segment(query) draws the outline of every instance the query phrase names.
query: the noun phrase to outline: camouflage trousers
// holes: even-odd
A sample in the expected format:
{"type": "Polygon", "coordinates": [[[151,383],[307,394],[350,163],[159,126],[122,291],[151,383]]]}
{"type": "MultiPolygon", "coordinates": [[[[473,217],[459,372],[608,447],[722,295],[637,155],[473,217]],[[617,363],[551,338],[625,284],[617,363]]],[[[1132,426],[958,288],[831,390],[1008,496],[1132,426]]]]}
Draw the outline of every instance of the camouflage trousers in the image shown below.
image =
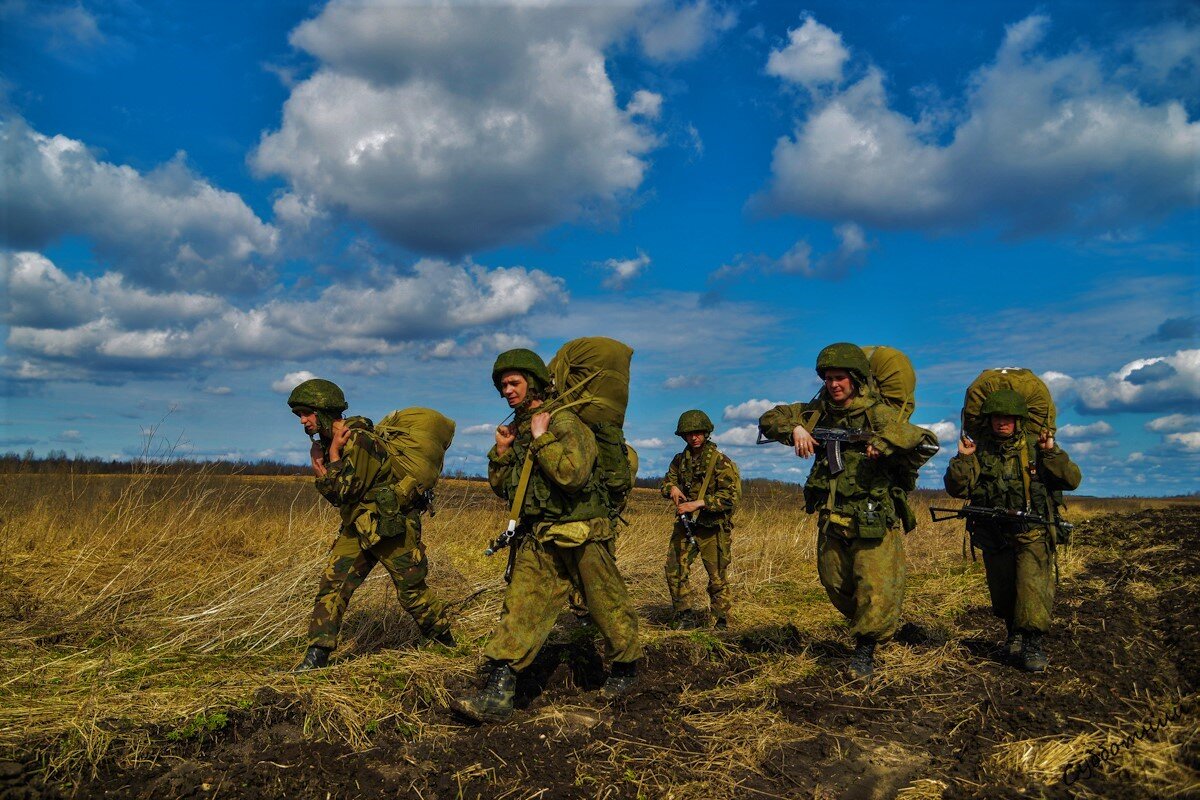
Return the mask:
{"type": "Polygon", "coordinates": [[[400,605],[410,614],[424,635],[431,636],[450,629],[444,613],[445,605],[426,585],[428,566],[424,546],[419,540],[412,542],[408,536],[385,537],[368,548],[363,548],[356,534],[343,532],[336,539],[330,551],[326,568],[321,578],[308,631],[309,645],[332,649],[336,647],[343,616],[351,597],[378,563],[382,563],[392,579],[400,605]]]}
{"type": "Polygon", "coordinates": [[[881,538],[848,538],[830,531],[822,531],[818,533],[817,553],[819,578],[833,604],[849,621],[851,634],[883,641],[891,637],[898,627],[905,585],[906,568],[902,530],[892,528],[881,538]]]}
{"type": "Polygon", "coordinates": [[[1003,620],[1009,630],[1045,633],[1049,630],[1055,587],[1055,555],[1050,547],[1048,535],[1044,528],[1015,534],[1000,532],[977,532],[972,535],[972,544],[982,551],[987,583],[994,615],[1003,620]]]}
{"type": "Polygon", "coordinates": [[[731,530],[721,526],[695,526],[696,548],[688,543],[683,525],[677,522],[674,527],[669,544],[665,573],[674,611],[679,612],[691,608],[689,578],[691,565],[698,554],[708,575],[708,591],[712,613],[719,618],[727,618],[731,607],[730,591],[726,575],[731,555],[731,530]]]}
{"type": "Polygon", "coordinates": [[[548,637],[571,587],[580,589],[593,621],[605,639],[607,655],[611,662],[634,662],[643,656],[638,636],[638,622],[622,578],[617,568],[610,542],[590,540],[574,548],[539,542],[530,534],[521,543],[515,556],[512,579],[506,592],[498,625],[484,652],[486,659],[507,662],[516,672],[525,669],[532,663],[548,637]]]}

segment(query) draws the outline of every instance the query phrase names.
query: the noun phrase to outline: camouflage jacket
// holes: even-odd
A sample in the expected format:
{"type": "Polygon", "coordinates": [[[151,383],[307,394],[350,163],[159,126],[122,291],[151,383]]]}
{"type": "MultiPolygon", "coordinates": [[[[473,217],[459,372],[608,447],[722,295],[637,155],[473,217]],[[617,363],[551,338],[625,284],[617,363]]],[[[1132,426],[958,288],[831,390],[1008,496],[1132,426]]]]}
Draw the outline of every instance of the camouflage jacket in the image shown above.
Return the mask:
{"type": "Polygon", "coordinates": [[[669,498],[671,488],[676,487],[690,500],[704,500],[705,506],[696,512],[696,522],[702,526],[718,526],[729,527],[736,507],[741,497],[741,481],[737,465],[726,455],[720,452],[712,441],[708,439],[699,452],[694,454],[689,447],[674,457],[665,476],[660,490],[663,496],[669,498]],[[703,498],[698,496],[709,464],[715,460],[713,474],[703,498]]]}
{"type": "MultiPolygon", "coordinates": [[[[950,496],[967,499],[974,505],[1011,510],[1026,510],[1025,488],[1022,477],[1023,465],[1028,469],[1031,511],[1036,515],[1051,518],[1062,504],[1062,491],[1077,489],[1082,477],[1080,469],[1069,457],[1067,453],[1056,445],[1049,450],[1041,450],[1037,445],[1037,436],[1022,431],[1007,439],[999,439],[986,430],[979,434],[976,453],[969,455],[955,455],[950,461],[944,476],[945,487],[950,496]]],[[[1017,533],[1026,527],[999,520],[967,519],[970,531],[988,531],[1017,533]]]]}
{"type": "MultiPolygon", "coordinates": [[[[339,460],[326,464],[326,474],[315,479],[316,490],[340,511],[342,532],[356,534],[364,547],[370,547],[387,536],[420,536],[420,512],[413,508],[413,502],[419,490],[412,478],[398,479],[390,465],[387,452],[377,438],[371,434],[373,427],[369,418],[351,417],[345,420],[352,432],[339,460]]],[[[321,442],[328,459],[328,442],[321,442]]]]}
{"type": "Polygon", "coordinates": [[[869,393],[856,397],[845,408],[828,401],[823,390],[816,399],[807,403],[777,406],[760,417],[760,429],[766,437],[791,445],[793,429],[804,420],[816,419],[816,426],[867,430],[873,433],[869,442],[881,455],[877,459],[867,458],[865,444],[848,444],[843,447],[845,470],[836,476],[831,475],[824,447],[819,446],[803,491],[807,513],[821,512],[822,525],[828,524],[846,537],[879,538],[888,530],[902,525],[907,532],[916,527],[916,518],[907,501],[907,492],[915,488],[919,469],[933,454],[921,451],[923,445],[937,445],[934,433],[904,421],[898,411],[869,393]]]}
{"type": "Polygon", "coordinates": [[[488,476],[491,487],[498,496],[511,503],[518,487],[522,465],[528,456],[535,460],[519,516],[540,536],[550,527],[567,523],[588,522],[586,538],[601,539],[611,534],[607,510],[596,464],[598,451],[595,436],[573,411],[565,410],[552,414],[547,432],[536,439],[532,438],[530,422],[534,411],[522,410],[516,418],[517,434],[514,443],[501,455],[495,445],[489,452],[488,476]]]}

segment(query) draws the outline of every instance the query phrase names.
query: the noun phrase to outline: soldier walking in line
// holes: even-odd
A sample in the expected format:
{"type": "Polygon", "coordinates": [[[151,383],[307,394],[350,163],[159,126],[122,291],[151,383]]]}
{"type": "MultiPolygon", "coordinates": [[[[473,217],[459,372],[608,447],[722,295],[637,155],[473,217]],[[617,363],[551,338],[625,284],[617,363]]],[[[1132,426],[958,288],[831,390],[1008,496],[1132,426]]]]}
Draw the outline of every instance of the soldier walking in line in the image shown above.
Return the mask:
{"type": "Polygon", "coordinates": [[[715,628],[725,629],[728,624],[730,597],[727,574],[731,556],[732,518],[741,496],[741,482],[737,466],[728,456],[720,452],[710,438],[714,427],[709,417],[701,410],[688,410],[680,416],[675,433],[687,443],[685,449],[674,457],[663,480],[660,492],[675,504],[678,516],[670,539],[665,572],[673,609],[672,629],[681,629],[697,622],[690,605],[689,570],[692,563],[698,554],[709,576],[708,591],[715,628]]]}

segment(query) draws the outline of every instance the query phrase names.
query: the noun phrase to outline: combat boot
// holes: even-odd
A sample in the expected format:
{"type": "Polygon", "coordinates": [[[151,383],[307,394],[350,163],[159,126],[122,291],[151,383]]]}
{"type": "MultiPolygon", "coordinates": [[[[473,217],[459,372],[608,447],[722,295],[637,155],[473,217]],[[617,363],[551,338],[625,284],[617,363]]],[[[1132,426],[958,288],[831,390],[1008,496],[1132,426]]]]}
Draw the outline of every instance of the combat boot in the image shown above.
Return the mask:
{"type": "Polygon", "coordinates": [[[676,611],[673,616],[669,626],[673,630],[682,630],[695,627],[695,617],[694,612],[690,609],[686,609],[681,611],[676,611]]]}
{"type": "Polygon", "coordinates": [[[326,668],[331,650],[332,649],[314,645],[309,647],[300,663],[290,671],[294,673],[299,673],[326,668]]]}
{"type": "Polygon", "coordinates": [[[629,693],[636,681],[636,662],[615,662],[612,666],[610,675],[600,690],[600,695],[606,699],[615,699],[629,693]]]}
{"type": "Polygon", "coordinates": [[[478,723],[503,722],[512,715],[516,684],[516,674],[507,663],[498,663],[492,671],[484,688],[473,696],[451,699],[449,704],[451,709],[463,717],[478,723]]]}
{"type": "Polygon", "coordinates": [[[453,649],[457,647],[457,642],[450,628],[446,629],[428,636],[429,641],[439,644],[447,648],[453,649]]]}
{"type": "Polygon", "coordinates": [[[1048,660],[1043,650],[1042,643],[1042,634],[1034,632],[1029,632],[1024,635],[1021,653],[1022,667],[1029,672],[1042,672],[1047,668],[1048,660]]]}
{"type": "Polygon", "coordinates": [[[874,672],[874,653],[877,641],[873,638],[866,636],[856,636],[856,648],[850,659],[849,666],[852,673],[858,678],[869,678],[874,672]]]}
{"type": "Polygon", "coordinates": [[[1019,663],[1022,657],[1023,645],[1023,633],[1019,630],[1013,629],[1009,629],[1007,636],[1002,649],[1003,655],[1009,662],[1014,664],[1019,663]]]}

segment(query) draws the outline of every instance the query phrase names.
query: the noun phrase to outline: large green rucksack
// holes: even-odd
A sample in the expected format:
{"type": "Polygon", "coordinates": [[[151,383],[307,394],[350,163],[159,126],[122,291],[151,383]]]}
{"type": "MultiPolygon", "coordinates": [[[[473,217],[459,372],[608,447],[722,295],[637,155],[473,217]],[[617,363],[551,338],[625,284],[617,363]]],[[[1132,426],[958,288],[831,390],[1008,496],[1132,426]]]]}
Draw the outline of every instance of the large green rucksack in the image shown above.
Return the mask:
{"type": "Polygon", "coordinates": [[[963,430],[969,435],[976,436],[988,428],[987,420],[979,413],[983,403],[987,396],[1000,389],[1012,389],[1023,397],[1027,405],[1032,433],[1039,433],[1043,427],[1049,428],[1052,434],[1056,429],[1056,408],[1051,394],[1045,383],[1031,370],[1014,367],[985,369],[969,386],[965,393],[962,415],[963,430]]]}
{"type": "Polygon", "coordinates": [[[629,377],[633,349],[624,344],[608,337],[583,337],[564,343],[547,365],[554,379],[556,396],[549,405],[551,409],[570,408],[595,434],[598,450],[597,463],[606,497],[606,505],[614,518],[625,509],[636,477],[638,456],[625,440],[623,425],[629,397],[629,377]]]}
{"type": "Polygon", "coordinates": [[[432,408],[412,407],[391,412],[376,424],[372,433],[375,438],[382,443],[388,455],[389,466],[401,485],[408,478],[417,484],[416,495],[431,491],[435,486],[443,468],[444,454],[452,442],[455,431],[455,422],[432,408]]]}
{"type": "Polygon", "coordinates": [[[887,346],[865,346],[861,348],[868,357],[877,393],[883,401],[900,412],[900,421],[909,421],[915,408],[916,373],[909,358],[899,349],[887,346]]]}

